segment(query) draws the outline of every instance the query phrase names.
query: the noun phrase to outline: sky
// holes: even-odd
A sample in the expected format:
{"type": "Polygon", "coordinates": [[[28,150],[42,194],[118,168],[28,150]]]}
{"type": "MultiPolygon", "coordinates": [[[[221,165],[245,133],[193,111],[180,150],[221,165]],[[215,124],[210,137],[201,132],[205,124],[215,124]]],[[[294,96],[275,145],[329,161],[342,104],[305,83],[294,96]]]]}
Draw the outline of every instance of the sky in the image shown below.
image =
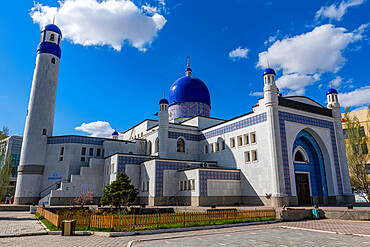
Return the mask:
{"type": "Polygon", "coordinates": [[[114,129],[121,132],[146,119],[158,119],[154,115],[159,109],[158,102],[168,91],[173,82],[184,75],[188,55],[193,74],[206,83],[211,95],[211,117],[229,119],[251,111],[252,107],[263,94],[262,74],[268,63],[276,72],[276,82],[283,96],[296,95],[306,96],[326,106],[326,94],[330,80],[333,87],[337,89],[342,107],[351,106],[353,110],[364,109],[370,102],[369,58],[370,54],[370,36],[369,0],[304,1],[288,0],[271,1],[257,0],[218,1],[168,0],[131,1],[123,0],[65,0],[61,1],[42,0],[38,1],[11,1],[4,8],[0,8],[0,126],[8,126],[11,135],[23,135],[36,55],[36,49],[40,39],[40,31],[44,25],[52,23],[54,17],[63,34],[61,46],[62,52],[59,74],[53,135],[66,135],[109,136],[114,129]]]}

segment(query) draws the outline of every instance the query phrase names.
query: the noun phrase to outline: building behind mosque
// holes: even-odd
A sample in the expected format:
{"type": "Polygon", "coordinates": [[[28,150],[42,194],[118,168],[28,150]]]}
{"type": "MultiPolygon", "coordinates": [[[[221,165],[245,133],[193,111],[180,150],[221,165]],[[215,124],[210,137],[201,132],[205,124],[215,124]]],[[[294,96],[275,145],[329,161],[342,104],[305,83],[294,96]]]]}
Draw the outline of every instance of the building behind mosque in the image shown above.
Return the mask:
{"type": "Polygon", "coordinates": [[[52,24],[45,27],[41,33],[41,41],[37,50],[36,66],[34,74],[25,128],[16,188],[15,203],[20,204],[36,203],[54,205],[64,205],[70,202],[82,192],[92,190],[96,201],[102,196],[103,188],[115,180],[119,172],[125,172],[139,191],[138,203],[152,205],[262,205],[275,206],[309,204],[339,204],[353,202],[341,122],[341,114],[336,89],[329,89],[327,93],[327,108],[309,98],[298,96],[282,97],[275,83],[275,71],[268,67],[264,72],[261,82],[264,86],[264,96],[252,107],[252,111],[228,120],[211,118],[211,97],[206,84],[194,76],[189,66],[182,77],[173,83],[169,91],[168,99],[159,100],[159,120],[146,119],[124,132],[113,132],[111,138],[101,138],[71,135],[63,136],[52,136],[53,128],[57,82],[61,52],[60,45],[62,34],[59,28],[52,24]]]}

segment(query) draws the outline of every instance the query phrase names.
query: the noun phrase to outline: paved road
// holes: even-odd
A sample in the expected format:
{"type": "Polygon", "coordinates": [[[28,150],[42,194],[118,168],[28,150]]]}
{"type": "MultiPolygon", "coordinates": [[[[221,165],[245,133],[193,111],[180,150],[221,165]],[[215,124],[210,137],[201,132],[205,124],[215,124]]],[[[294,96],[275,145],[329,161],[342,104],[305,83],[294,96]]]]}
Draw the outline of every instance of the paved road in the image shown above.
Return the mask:
{"type": "MultiPolygon", "coordinates": [[[[370,235],[370,222],[360,221],[328,220],[288,222],[279,223],[208,230],[162,234],[110,238],[94,236],[76,236],[66,237],[49,235],[0,238],[0,246],[51,246],[55,247],[60,246],[88,246],[86,247],[125,246],[130,241],[135,240],[132,246],[232,246],[341,246],[370,246],[370,237],[363,237],[344,234],[355,234],[370,235]]],[[[24,231],[42,229],[39,224],[32,220],[33,215],[23,212],[0,212],[0,232],[24,231]],[[8,217],[3,217],[5,213],[8,217]]]]}
{"type": "Polygon", "coordinates": [[[9,235],[19,234],[32,233],[43,233],[45,232],[43,228],[39,222],[35,219],[33,215],[28,212],[2,211],[0,211],[0,236],[9,235]]]}

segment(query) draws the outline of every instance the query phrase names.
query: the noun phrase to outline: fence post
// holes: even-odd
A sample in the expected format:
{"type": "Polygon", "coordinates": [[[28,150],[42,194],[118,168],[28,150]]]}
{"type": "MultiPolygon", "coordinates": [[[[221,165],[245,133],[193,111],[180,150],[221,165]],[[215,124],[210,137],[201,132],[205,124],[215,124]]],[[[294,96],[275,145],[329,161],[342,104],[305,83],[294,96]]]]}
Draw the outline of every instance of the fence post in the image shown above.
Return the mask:
{"type": "Polygon", "coordinates": [[[185,216],[186,212],[184,212],[183,215],[183,225],[185,226],[186,225],[186,221],[185,216]]]}

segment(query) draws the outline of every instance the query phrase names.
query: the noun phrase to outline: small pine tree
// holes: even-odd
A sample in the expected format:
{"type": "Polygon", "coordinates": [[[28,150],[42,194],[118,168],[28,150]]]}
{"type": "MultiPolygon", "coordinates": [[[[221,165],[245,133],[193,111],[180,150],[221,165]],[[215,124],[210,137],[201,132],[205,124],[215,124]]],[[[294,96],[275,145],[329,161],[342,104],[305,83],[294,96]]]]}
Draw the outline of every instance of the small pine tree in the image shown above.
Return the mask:
{"type": "Polygon", "coordinates": [[[126,173],[121,172],[117,174],[117,179],[110,184],[105,187],[103,194],[103,196],[100,201],[102,205],[108,205],[112,206],[121,211],[121,206],[127,207],[130,203],[134,202],[137,197],[138,193],[137,189],[135,189],[126,173]]]}

